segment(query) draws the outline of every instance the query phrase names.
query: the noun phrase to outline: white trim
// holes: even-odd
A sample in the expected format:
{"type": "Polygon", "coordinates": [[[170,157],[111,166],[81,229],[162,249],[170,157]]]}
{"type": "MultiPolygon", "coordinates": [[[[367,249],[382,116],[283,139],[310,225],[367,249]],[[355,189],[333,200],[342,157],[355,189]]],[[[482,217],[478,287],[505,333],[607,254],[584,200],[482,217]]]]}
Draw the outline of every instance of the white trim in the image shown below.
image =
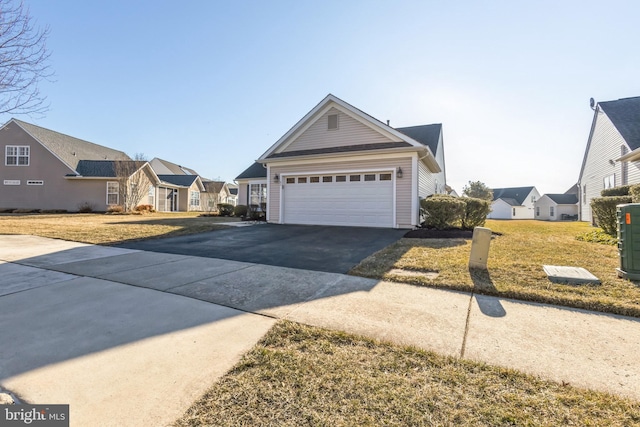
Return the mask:
{"type": "Polygon", "coordinates": [[[383,154],[375,153],[365,155],[361,154],[357,155],[353,155],[353,153],[348,153],[351,155],[339,156],[335,156],[323,158],[320,162],[318,158],[302,158],[298,157],[292,158],[286,158],[286,161],[279,162],[270,166],[284,167],[282,166],[296,166],[308,164],[328,163],[345,162],[358,161],[381,160],[406,158],[411,158],[414,151],[407,152],[399,152],[383,154]]]}
{"type": "MultiPolygon", "coordinates": [[[[270,204],[271,182],[271,174],[270,167],[268,164],[266,168],[267,169],[266,190],[267,194],[266,195],[266,205],[265,220],[268,222],[270,218],[270,204]]],[[[249,188],[249,194],[250,192],[250,186],[249,188]]],[[[250,193],[249,196],[250,198],[250,193]]]]}
{"type": "Polygon", "coordinates": [[[411,160],[412,164],[411,189],[412,200],[411,201],[411,208],[412,212],[411,216],[412,226],[417,226],[419,223],[419,175],[418,158],[416,153],[411,160]]]}
{"type": "MultiPolygon", "coordinates": [[[[284,224],[284,183],[287,176],[314,175],[327,175],[342,174],[346,175],[351,174],[361,174],[371,172],[390,172],[392,175],[392,199],[392,227],[399,228],[398,224],[396,223],[397,201],[396,189],[397,185],[396,179],[397,167],[385,167],[381,168],[353,169],[340,169],[317,171],[284,172],[279,175],[281,188],[279,200],[279,217],[278,224],[284,224]]],[[[269,206],[267,203],[267,210],[269,210],[269,206]]]]}
{"type": "Polygon", "coordinates": [[[8,186],[17,186],[21,185],[21,180],[4,180],[3,185],[8,186]]]}
{"type": "Polygon", "coordinates": [[[5,166],[10,167],[16,166],[20,166],[27,167],[31,165],[30,159],[31,153],[30,145],[11,145],[7,144],[5,147],[5,166]],[[8,164],[7,160],[9,156],[8,152],[9,148],[13,148],[17,150],[15,156],[11,155],[11,156],[16,158],[16,164],[8,164]],[[26,148],[28,152],[27,156],[23,155],[20,155],[20,148],[26,148]],[[27,157],[27,164],[19,164],[20,157],[27,157]]]}
{"type": "Polygon", "coordinates": [[[119,193],[120,191],[119,186],[119,182],[117,181],[107,181],[106,186],[106,205],[109,206],[115,206],[119,205],[119,193]],[[114,184],[118,187],[115,193],[110,193],[109,190],[109,184],[114,184]],[[116,195],[117,199],[116,203],[109,203],[109,195],[113,195],[112,194],[116,195]]]}

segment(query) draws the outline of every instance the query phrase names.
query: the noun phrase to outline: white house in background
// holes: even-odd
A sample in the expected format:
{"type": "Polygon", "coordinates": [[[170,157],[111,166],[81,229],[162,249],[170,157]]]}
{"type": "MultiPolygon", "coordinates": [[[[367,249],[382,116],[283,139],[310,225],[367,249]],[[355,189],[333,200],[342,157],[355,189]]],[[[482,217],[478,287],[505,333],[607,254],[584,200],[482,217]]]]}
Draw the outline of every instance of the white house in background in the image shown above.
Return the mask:
{"type": "Polygon", "coordinates": [[[578,220],[578,194],[545,194],[535,202],[535,219],[542,220],[556,221],[565,220],[578,220]]]}
{"type": "Polygon", "coordinates": [[[600,196],[603,189],[624,185],[640,183],[640,97],[633,97],[593,104],[594,115],[578,181],[580,189],[579,196],[579,212],[580,220],[591,222],[592,218],[590,203],[591,199],[600,196]]]}
{"type": "Polygon", "coordinates": [[[493,193],[493,200],[491,206],[492,209],[487,218],[492,219],[535,219],[534,210],[535,202],[540,198],[540,194],[534,186],[530,187],[523,187],[501,188],[492,189],[493,193]]]}
{"type": "Polygon", "coordinates": [[[419,225],[419,200],[432,194],[446,192],[444,150],[441,124],[394,128],[376,119],[355,107],[330,94],[311,110],[261,156],[256,163],[239,175],[236,180],[239,186],[239,204],[249,204],[265,210],[267,222],[283,224],[304,224],[412,228],[419,225]]]}

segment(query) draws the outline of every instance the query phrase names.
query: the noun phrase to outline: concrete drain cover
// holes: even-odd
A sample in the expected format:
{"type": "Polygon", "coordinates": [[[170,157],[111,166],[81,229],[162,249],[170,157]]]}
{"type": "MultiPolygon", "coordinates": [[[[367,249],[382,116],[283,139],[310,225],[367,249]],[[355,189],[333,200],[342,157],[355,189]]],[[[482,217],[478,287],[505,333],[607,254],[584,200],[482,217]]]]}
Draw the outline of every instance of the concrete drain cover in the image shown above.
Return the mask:
{"type": "Polygon", "coordinates": [[[579,267],[557,266],[543,265],[543,268],[550,281],[555,283],[576,284],[601,284],[600,280],[586,269],[579,267]]]}
{"type": "Polygon", "coordinates": [[[389,275],[390,274],[407,277],[423,277],[429,279],[434,279],[438,277],[440,273],[434,272],[424,272],[408,270],[398,269],[393,269],[389,271],[389,275]]]}

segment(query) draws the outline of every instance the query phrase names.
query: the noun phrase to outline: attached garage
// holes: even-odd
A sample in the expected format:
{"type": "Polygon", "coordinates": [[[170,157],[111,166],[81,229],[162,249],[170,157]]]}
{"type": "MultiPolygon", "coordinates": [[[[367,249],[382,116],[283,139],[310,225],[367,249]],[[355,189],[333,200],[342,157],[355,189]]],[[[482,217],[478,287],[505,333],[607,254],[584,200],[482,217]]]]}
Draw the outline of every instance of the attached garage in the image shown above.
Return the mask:
{"type": "Polygon", "coordinates": [[[395,223],[394,214],[394,175],[392,171],[369,171],[365,172],[350,172],[330,174],[298,174],[291,176],[285,174],[282,178],[282,222],[289,224],[303,224],[380,227],[393,227],[395,223]]]}

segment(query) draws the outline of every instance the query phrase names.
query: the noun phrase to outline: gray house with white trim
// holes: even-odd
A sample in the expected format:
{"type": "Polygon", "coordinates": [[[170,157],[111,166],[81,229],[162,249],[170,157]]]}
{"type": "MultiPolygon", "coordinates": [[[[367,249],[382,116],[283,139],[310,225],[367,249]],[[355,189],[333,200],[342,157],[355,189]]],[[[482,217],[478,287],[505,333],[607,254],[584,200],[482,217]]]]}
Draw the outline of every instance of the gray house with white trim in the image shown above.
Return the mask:
{"type": "Polygon", "coordinates": [[[441,124],[394,128],[378,120],[340,99],[330,94],[310,111],[264,153],[248,168],[236,178],[239,188],[238,204],[264,206],[267,221],[282,224],[304,224],[409,228],[419,225],[419,200],[433,194],[446,192],[446,182],[442,128],[441,124]]]}

